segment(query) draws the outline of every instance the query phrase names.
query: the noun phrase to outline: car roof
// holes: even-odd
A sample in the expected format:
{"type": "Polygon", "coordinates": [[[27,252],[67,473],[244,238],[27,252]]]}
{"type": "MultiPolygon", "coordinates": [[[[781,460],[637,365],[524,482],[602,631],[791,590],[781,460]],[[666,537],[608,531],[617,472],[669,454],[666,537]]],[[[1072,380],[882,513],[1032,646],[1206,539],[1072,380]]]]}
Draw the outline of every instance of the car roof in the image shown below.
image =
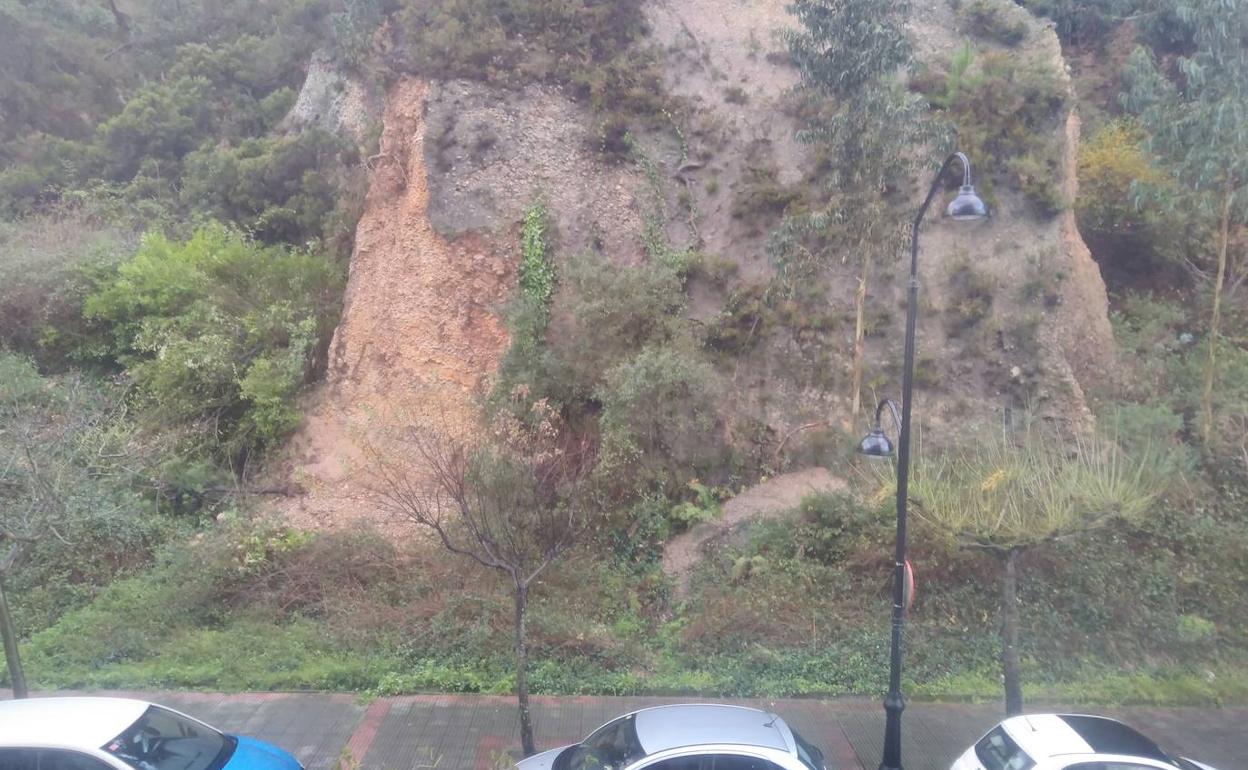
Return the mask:
{"type": "Polygon", "coordinates": [[[1001,723],[1001,727],[1016,741],[1021,749],[1037,761],[1057,756],[1084,754],[1089,754],[1093,751],[1086,741],[1066,722],[1057,714],[1029,714],[1009,718],[1001,723]]]}
{"type": "Polygon", "coordinates": [[[783,731],[785,726],[780,717],[757,709],[719,704],[680,704],[644,709],[634,713],[634,726],[640,743],[648,755],[669,749],[710,744],[730,744],[756,746],[788,751],[789,747],[783,731]]]}
{"type": "Polygon", "coordinates": [[[1034,714],[1018,716],[1005,720],[1002,725],[1027,753],[1037,759],[1086,754],[1108,754],[1150,759],[1165,763],[1172,763],[1171,758],[1162,751],[1155,742],[1122,722],[1102,716],[1071,714],[1034,714]]]}
{"type": "Polygon", "coordinates": [[[51,745],[83,749],[97,749],[118,735],[137,720],[151,704],[133,699],[93,697],[51,697],[14,700],[0,702],[0,746],[24,746],[51,745]]]}
{"type": "Polygon", "coordinates": [[[1147,758],[1163,762],[1171,762],[1170,758],[1154,741],[1124,723],[1109,718],[1097,716],[1064,714],[1059,717],[1070,726],[1096,753],[1115,754],[1147,758]]]}

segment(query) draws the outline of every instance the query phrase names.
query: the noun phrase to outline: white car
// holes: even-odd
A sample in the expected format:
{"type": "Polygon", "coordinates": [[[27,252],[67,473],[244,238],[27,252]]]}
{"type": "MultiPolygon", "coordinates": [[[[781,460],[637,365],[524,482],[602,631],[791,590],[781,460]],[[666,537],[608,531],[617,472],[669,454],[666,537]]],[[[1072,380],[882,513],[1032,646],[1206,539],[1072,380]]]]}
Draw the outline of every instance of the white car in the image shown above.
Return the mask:
{"type": "Polygon", "coordinates": [[[1119,721],[1099,716],[1063,714],[1040,714],[1011,717],[997,725],[953,763],[950,770],[1215,770],[1209,766],[1189,759],[1170,756],[1149,738],[1119,721]]]}
{"type": "Polygon", "coordinates": [[[778,715],[751,708],[712,704],[681,704],[644,709],[624,715],[600,727],[582,742],[540,753],[520,761],[516,770],[825,770],[822,752],[793,731],[778,715]]]}
{"type": "Polygon", "coordinates": [[[65,697],[0,701],[0,770],[304,770],[298,761],[282,749],[250,738],[225,734],[187,715],[147,702],[123,698],[65,697]]]}

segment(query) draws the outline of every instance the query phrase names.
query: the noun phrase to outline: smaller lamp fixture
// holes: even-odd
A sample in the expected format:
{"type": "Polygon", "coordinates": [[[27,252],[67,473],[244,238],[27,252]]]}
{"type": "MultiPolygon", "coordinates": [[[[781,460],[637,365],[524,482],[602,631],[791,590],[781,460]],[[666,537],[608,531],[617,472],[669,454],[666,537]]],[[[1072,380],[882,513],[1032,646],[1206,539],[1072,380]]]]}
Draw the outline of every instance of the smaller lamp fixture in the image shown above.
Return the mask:
{"type": "Polygon", "coordinates": [[[894,446],[884,433],[881,427],[877,422],[860,442],[857,448],[858,452],[872,459],[882,459],[890,457],[894,454],[894,446]]]}
{"type": "Polygon", "coordinates": [[[901,422],[898,406],[892,399],[886,398],[879,402],[875,411],[874,422],[868,433],[859,443],[857,447],[858,452],[870,458],[877,459],[884,459],[894,456],[894,446],[891,440],[884,433],[881,422],[882,412],[885,407],[889,408],[897,426],[900,426],[901,422]]]}
{"type": "Polygon", "coordinates": [[[962,185],[957,196],[949,204],[946,212],[949,217],[955,220],[962,221],[976,220],[986,218],[988,214],[987,206],[975,192],[972,182],[970,161],[961,153],[955,153],[961,160],[964,172],[962,185]]]}

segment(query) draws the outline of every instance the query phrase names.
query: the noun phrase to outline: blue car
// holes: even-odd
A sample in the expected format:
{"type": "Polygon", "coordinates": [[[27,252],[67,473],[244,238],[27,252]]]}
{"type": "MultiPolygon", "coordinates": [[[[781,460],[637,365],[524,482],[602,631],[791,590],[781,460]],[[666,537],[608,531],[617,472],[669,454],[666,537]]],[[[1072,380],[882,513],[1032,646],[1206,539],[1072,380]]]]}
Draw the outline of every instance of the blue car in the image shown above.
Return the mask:
{"type": "Polygon", "coordinates": [[[301,764],[285,750],[247,737],[227,735],[191,717],[158,705],[132,699],[83,697],[20,699],[0,702],[0,770],[304,770],[301,764]]]}

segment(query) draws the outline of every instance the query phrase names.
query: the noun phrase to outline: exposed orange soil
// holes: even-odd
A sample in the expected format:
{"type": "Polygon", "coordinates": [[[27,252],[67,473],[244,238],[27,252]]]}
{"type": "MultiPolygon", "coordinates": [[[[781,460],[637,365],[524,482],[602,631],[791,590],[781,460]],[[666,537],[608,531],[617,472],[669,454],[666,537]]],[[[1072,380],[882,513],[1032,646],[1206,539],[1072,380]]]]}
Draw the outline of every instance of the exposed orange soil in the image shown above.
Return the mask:
{"type": "Polygon", "coordinates": [[[305,403],[305,422],[287,447],[289,475],[303,493],[278,504],[280,513],[297,525],[321,528],[340,527],[364,518],[380,522],[384,516],[368,488],[365,445],[375,430],[412,424],[457,430],[475,421],[477,396],[497,366],[508,337],[497,311],[512,285],[512,262],[484,236],[471,234],[449,242],[436,233],[429,223],[427,173],[424,161],[426,83],[407,78],[393,86],[387,95],[380,155],[376,155],[364,212],[358,226],[341,321],[332,341],[326,382],[305,403]]]}

